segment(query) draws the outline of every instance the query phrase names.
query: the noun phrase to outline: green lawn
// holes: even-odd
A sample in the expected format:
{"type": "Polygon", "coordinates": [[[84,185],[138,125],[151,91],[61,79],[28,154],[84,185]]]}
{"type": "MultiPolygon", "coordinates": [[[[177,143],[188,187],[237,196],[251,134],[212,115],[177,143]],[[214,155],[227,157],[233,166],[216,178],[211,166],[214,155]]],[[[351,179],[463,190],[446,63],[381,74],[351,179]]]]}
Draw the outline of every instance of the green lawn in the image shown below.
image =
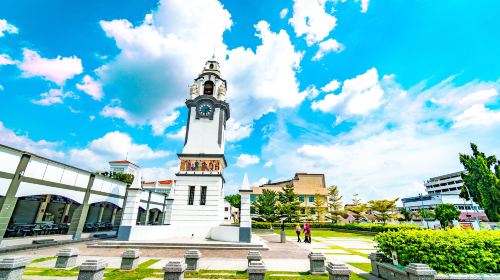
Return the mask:
{"type": "MultiPolygon", "coordinates": [[[[321,237],[325,238],[334,237],[355,238],[365,238],[370,240],[374,240],[374,235],[362,233],[354,232],[347,232],[324,229],[318,230],[313,229],[312,232],[312,237],[321,237]]],[[[286,229],[285,232],[287,236],[296,236],[295,230],[291,229],[286,229]]],[[[278,229],[273,231],[276,233],[279,234],[280,230],[278,229]]],[[[304,236],[302,232],[301,236],[302,240],[304,236]]]]}
{"type": "Polygon", "coordinates": [[[357,255],[359,256],[368,258],[369,256],[369,254],[359,252],[353,249],[343,247],[335,245],[333,245],[329,247],[332,249],[334,249],[343,250],[351,254],[357,255]]]}
{"type": "Polygon", "coordinates": [[[347,263],[350,265],[360,269],[366,272],[370,273],[371,271],[371,263],[347,263]]]}

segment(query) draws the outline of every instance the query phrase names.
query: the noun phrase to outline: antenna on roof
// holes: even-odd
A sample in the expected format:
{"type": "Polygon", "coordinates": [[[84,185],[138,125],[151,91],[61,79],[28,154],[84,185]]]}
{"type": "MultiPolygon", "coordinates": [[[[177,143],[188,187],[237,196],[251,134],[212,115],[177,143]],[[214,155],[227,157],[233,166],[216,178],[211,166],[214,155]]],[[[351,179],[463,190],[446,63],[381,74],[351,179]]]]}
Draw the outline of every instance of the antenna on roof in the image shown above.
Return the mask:
{"type": "Polygon", "coordinates": [[[216,49],[214,45],[213,50],[212,59],[216,60],[215,59],[215,49],[216,49]]]}

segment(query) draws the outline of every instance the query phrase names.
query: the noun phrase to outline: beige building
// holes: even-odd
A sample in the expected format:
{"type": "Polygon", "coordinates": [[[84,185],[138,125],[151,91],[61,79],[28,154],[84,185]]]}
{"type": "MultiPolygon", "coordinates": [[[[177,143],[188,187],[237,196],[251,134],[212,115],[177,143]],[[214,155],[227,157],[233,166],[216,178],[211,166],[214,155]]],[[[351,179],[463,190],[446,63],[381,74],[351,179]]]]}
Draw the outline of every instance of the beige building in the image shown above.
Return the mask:
{"type": "Polygon", "coordinates": [[[324,202],[324,207],[327,208],[327,202],[328,190],[326,186],[324,174],[296,173],[293,179],[289,180],[266,184],[256,187],[252,187],[251,202],[255,201],[258,195],[262,194],[262,191],[266,189],[280,192],[284,186],[291,183],[294,187],[294,192],[299,196],[299,200],[303,203],[300,205],[305,208],[309,208],[312,215],[316,214],[315,195],[319,195],[324,202]]]}

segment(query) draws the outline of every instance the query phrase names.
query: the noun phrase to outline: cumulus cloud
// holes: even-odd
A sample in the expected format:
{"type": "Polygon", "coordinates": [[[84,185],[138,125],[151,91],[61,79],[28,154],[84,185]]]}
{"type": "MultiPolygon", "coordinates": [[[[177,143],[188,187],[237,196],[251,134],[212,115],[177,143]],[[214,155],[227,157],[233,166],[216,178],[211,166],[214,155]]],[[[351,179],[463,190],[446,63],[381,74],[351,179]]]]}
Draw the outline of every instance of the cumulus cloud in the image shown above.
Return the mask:
{"type": "Polygon", "coordinates": [[[149,181],[170,180],[175,178],[175,173],[179,171],[179,161],[177,160],[170,160],[172,161],[168,161],[165,165],[157,167],[151,167],[141,168],[142,176],[145,181],[149,181]]]}
{"type": "Polygon", "coordinates": [[[40,99],[36,100],[31,100],[32,103],[39,105],[45,106],[49,106],[55,104],[63,104],[65,98],[74,98],[76,97],[71,91],[65,92],[61,89],[50,89],[49,91],[44,93],[40,94],[40,99]]]}
{"type": "Polygon", "coordinates": [[[308,45],[311,45],[315,43],[320,42],[328,36],[331,31],[335,28],[337,19],[332,15],[325,11],[325,6],[326,0],[294,0],[293,11],[293,16],[289,21],[293,28],[297,37],[305,35],[305,39],[308,45]]]}
{"type": "Polygon", "coordinates": [[[167,151],[163,150],[154,150],[146,144],[140,144],[134,143],[132,138],[128,134],[117,131],[109,132],[102,137],[91,141],[85,148],[80,149],[76,148],[69,151],[69,160],[77,166],[81,166],[90,170],[106,170],[108,167],[108,162],[112,160],[124,159],[126,158],[135,163],[140,164],[142,160],[146,160],[163,158],[171,154],[167,151]]]}
{"type": "Polygon", "coordinates": [[[340,86],[340,83],[336,80],[334,79],[320,89],[324,92],[333,92],[337,90],[340,86]]]}
{"type": "Polygon", "coordinates": [[[264,167],[272,167],[273,166],[273,162],[271,161],[267,161],[264,165],[264,167]]]}
{"type": "Polygon", "coordinates": [[[234,120],[234,119],[230,119],[227,121],[225,135],[225,140],[229,142],[236,142],[245,138],[249,137],[251,133],[253,130],[253,128],[251,124],[245,125],[241,124],[241,123],[234,120]]]}
{"type": "Polygon", "coordinates": [[[63,57],[59,56],[53,59],[43,58],[35,51],[25,48],[23,51],[23,61],[17,66],[23,71],[22,76],[25,77],[41,77],[46,80],[51,81],[60,86],[64,84],[66,80],[73,78],[76,75],[82,73],[83,69],[81,61],[78,57],[74,56],[70,57],[63,57]]]}
{"type": "Polygon", "coordinates": [[[153,135],[158,136],[162,135],[164,133],[165,129],[171,126],[176,124],[175,120],[176,121],[180,114],[180,112],[178,111],[174,111],[174,112],[168,115],[160,117],[153,119],[150,123],[153,131],[153,135]]]}
{"type": "Polygon", "coordinates": [[[45,140],[40,140],[36,141],[31,139],[28,135],[20,135],[12,130],[5,127],[0,120],[0,143],[17,149],[26,151],[43,156],[53,159],[59,159],[63,158],[65,154],[59,150],[62,143],[58,142],[52,142],[45,140]]]}
{"type": "Polygon", "coordinates": [[[169,133],[166,135],[167,137],[168,138],[176,140],[184,140],[185,138],[186,130],[186,126],[182,126],[177,132],[173,133],[169,133]]]}
{"type": "Polygon", "coordinates": [[[240,154],[240,155],[237,159],[236,167],[237,166],[241,168],[247,167],[247,166],[256,164],[260,162],[260,158],[258,156],[254,155],[244,154],[240,154]]]}
{"type": "Polygon", "coordinates": [[[337,114],[340,118],[352,116],[362,116],[367,114],[381,106],[384,93],[379,82],[377,70],[375,68],[371,68],[366,72],[352,79],[347,80],[343,82],[342,92],[339,94],[327,94],[322,100],[313,102],[311,106],[312,110],[319,110],[323,112],[337,114]]]}
{"type": "Polygon", "coordinates": [[[6,54],[0,54],[0,66],[5,65],[11,65],[16,63],[16,61],[12,60],[10,56],[6,54]]]}
{"type": "Polygon", "coordinates": [[[103,96],[102,86],[99,82],[95,80],[89,75],[85,75],[82,80],[82,84],[76,84],[77,89],[78,89],[84,92],[90,96],[95,100],[101,100],[103,96]]]}
{"type": "Polygon", "coordinates": [[[289,9],[285,8],[281,10],[280,14],[280,18],[283,19],[287,16],[288,12],[288,10],[289,9]]]}
{"type": "Polygon", "coordinates": [[[319,48],[315,55],[312,59],[314,61],[318,61],[322,59],[325,55],[331,52],[339,53],[343,51],[345,48],[345,46],[334,39],[329,39],[324,41],[319,44],[319,48]]]}
{"type": "Polygon", "coordinates": [[[7,33],[14,34],[18,33],[18,31],[17,27],[9,23],[4,19],[0,19],[0,37],[4,37],[6,32],[7,33]]]}
{"type": "Polygon", "coordinates": [[[486,108],[483,104],[475,104],[468,108],[461,114],[455,117],[453,127],[456,128],[472,126],[486,126],[488,127],[500,124],[500,111],[497,111],[486,108]]]}
{"type": "Polygon", "coordinates": [[[125,121],[125,123],[132,126],[137,125],[134,118],[125,110],[121,107],[121,101],[118,99],[112,99],[109,105],[107,105],[100,111],[100,115],[105,117],[121,119],[125,121]]]}

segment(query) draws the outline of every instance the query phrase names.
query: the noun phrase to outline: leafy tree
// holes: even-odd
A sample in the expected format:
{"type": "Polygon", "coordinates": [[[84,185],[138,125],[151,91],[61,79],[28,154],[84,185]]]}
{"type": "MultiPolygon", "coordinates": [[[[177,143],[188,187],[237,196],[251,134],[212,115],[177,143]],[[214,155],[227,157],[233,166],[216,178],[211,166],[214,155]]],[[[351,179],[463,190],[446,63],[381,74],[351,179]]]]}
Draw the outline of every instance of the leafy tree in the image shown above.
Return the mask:
{"type": "Polygon", "coordinates": [[[361,204],[361,199],[360,199],[358,194],[356,192],[354,195],[353,193],[352,203],[353,205],[357,205],[361,204]]]}
{"type": "Polygon", "coordinates": [[[301,208],[301,203],[299,199],[297,194],[294,192],[294,188],[293,184],[289,183],[282,187],[282,192],[279,193],[279,199],[280,203],[279,212],[281,217],[285,218],[285,222],[299,222],[300,220],[301,212],[300,214],[301,208]]]}
{"type": "Polygon", "coordinates": [[[359,199],[358,194],[354,194],[353,197],[352,201],[353,201],[352,205],[347,206],[346,205],[345,210],[350,211],[356,221],[359,221],[366,218],[366,211],[369,209],[367,204],[366,203],[362,203],[360,197],[359,199]]]}
{"type": "Polygon", "coordinates": [[[305,212],[304,217],[305,215],[305,220],[309,222],[313,220],[312,211],[311,213],[311,208],[308,206],[305,207],[305,212]]]}
{"type": "Polygon", "coordinates": [[[382,221],[384,225],[389,218],[391,213],[395,211],[396,209],[396,203],[398,199],[397,197],[396,199],[392,200],[382,199],[384,200],[371,200],[368,202],[368,206],[370,210],[372,210],[377,218],[377,220],[382,221]]]}
{"type": "Polygon", "coordinates": [[[500,221],[500,161],[498,161],[494,155],[488,156],[481,152],[479,152],[477,145],[471,143],[471,148],[473,152],[472,156],[464,154],[460,154],[459,158],[466,171],[461,174],[464,186],[461,190],[460,197],[470,200],[470,198],[480,206],[485,209],[485,213],[490,221],[500,221]]]}
{"type": "Polygon", "coordinates": [[[326,211],[325,207],[326,207],[325,201],[324,197],[318,194],[315,194],[314,196],[315,198],[314,203],[316,211],[316,221],[319,222],[324,222],[325,215],[326,211]]]}
{"type": "Polygon", "coordinates": [[[262,192],[252,204],[255,210],[255,212],[259,217],[262,220],[266,222],[274,222],[278,220],[277,209],[278,211],[278,194],[276,191],[264,189],[262,192]]]}
{"type": "Polygon", "coordinates": [[[329,219],[333,222],[338,223],[340,220],[340,218],[346,215],[346,211],[343,210],[342,203],[342,196],[339,195],[339,190],[338,186],[334,185],[333,185],[328,188],[328,219],[329,219]]]}
{"type": "MultiPolygon", "coordinates": [[[[232,194],[234,195],[229,195],[224,198],[232,207],[239,209],[238,213],[240,214],[241,212],[241,195],[239,194],[232,194]]],[[[235,217],[239,222],[240,218],[241,217],[235,217]]]]}
{"type": "Polygon", "coordinates": [[[427,209],[420,209],[417,211],[419,216],[423,219],[433,219],[435,218],[435,214],[434,211],[427,209]]]}
{"type": "Polygon", "coordinates": [[[440,221],[441,226],[444,228],[448,227],[452,222],[454,220],[458,220],[460,215],[460,211],[455,208],[453,204],[441,204],[436,206],[435,211],[435,215],[436,219],[440,221]]]}
{"type": "Polygon", "coordinates": [[[401,208],[399,211],[402,216],[403,216],[403,220],[406,221],[411,221],[412,219],[413,214],[411,210],[405,208],[401,208]]]}

